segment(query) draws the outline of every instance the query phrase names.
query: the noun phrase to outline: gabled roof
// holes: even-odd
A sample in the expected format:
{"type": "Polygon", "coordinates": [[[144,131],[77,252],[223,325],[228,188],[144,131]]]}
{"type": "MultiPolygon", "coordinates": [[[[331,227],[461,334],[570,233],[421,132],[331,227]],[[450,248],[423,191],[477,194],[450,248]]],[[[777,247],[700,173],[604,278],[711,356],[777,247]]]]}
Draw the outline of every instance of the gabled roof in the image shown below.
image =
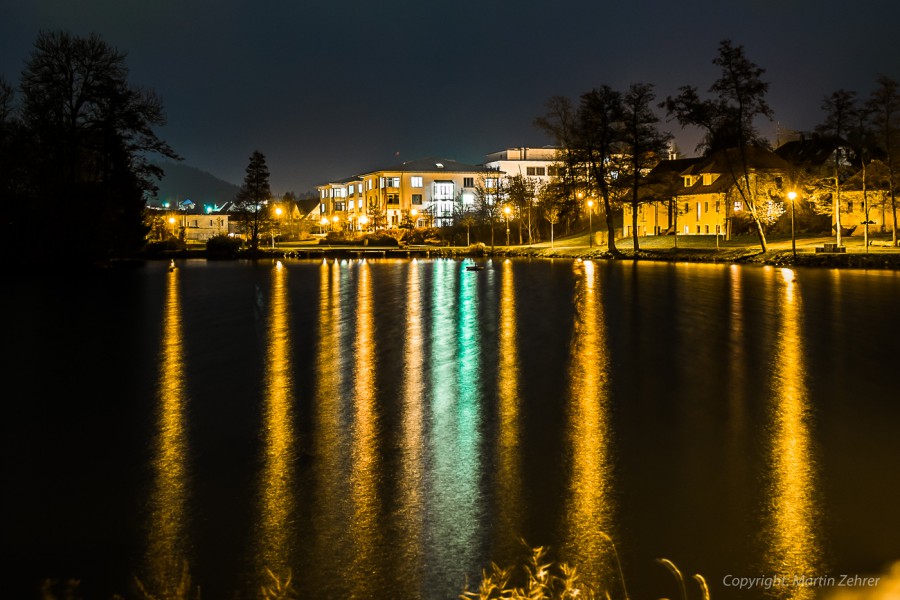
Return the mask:
{"type": "MultiPolygon", "coordinates": [[[[692,165],[682,173],[685,175],[709,173],[729,174],[740,165],[741,159],[739,148],[730,148],[726,151],[720,151],[715,153],[703,160],[692,165]]],[[[777,154],[767,149],[749,145],[745,150],[747,165],[750,171],[787,171],[791,169],[792,165],[777,154]]]]}
{"type": "Polygon", "coordinates": [[[778,147],[775,151],[778,156],[797,166],[820,166],[830,159],[837,148],[849,146],[845,139],[835,136],[822,136],[814,134],[808,138],[803,135],[797,140],[787,142],[778,147]]]}

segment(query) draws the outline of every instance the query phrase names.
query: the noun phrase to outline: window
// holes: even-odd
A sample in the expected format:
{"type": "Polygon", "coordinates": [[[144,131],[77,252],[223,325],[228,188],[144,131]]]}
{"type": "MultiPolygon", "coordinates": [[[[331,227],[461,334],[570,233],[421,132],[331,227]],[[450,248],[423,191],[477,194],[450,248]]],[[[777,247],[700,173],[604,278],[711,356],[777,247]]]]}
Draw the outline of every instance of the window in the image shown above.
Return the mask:
{"type": "Polygon", "coordinates": [[[422,205],[422,194],[412,194],[412,204],[415,205],[422,205]]]}
{"type": "Polygon", "coordinates": [[[684,179],[684,187],[690,187],[693,183],[693,178],[690,176],[685,176],[684,179]]]}
{"type": "Polygon", "coordinates": [[[563,173],[563,168],[561,167],[554,167],[552,166],[547,168],[548,174],[549,176],[554,177],[561,177],[563,173]]]}
{"type": "Polygon", "coordinates": [[[463,186],[469,188],[475,187],[474,186],[474,178],[472,177],[465,177],[463,181],[463,186]]]}
{"type": "Polygon", "coordinates": [[[716,213],[720,212],[720,201],[717,200],[715,203],[715,211],[716,213]]]}
{"type": "Polygon", "coordinates": [[[353,211],[355,207],[355,202],[354,200],[350,200],[348,204],[349,204],[348,210],[353,211]]]}
{"type": "Polygon", "coordinates": [[[852,213],[854,209],[854,205],[853,201],[848,201],[848,212],[852,213]]]}
{"type": "Polygon", "coordinates": [[[707,200],[705,203],[704,201],[704,213],[708,213],[709,211],[709,204],[707,200]]]}
{"type": "MultiPolygon", "coordinates": [[[[701,218],[701,203],[697,201],[696,206],[696,219],[699,221],[701,218]]],[[[700,233],[699,229],[699,225],[697,233],[700,233]]]]}
{"type": "Polygon", "coordinates": [[[546,171],[544,167],[526,167],[526,176],[544,176],[546,171]]]}
{"type": "Polygon", "coordinates": [[[344,203],[342,202],[336,202],[335,205],[335,211],[341,212],[344,211],[344,203]]]}
{"type": "Polygon", "coordinates": [[[495,178],[486,178],[485,181],[485,187],[488,188],[492,188],[496,187],[497,183],[497,179],[495,178]]]}
{"type": "Polygon", "coordinates": [[[423,186],[423,177],[419,176],[412,176],[411,179],[411,186],[414,188],[422,188],[423,186]]]}
{"type": "Polygon", "coordinates": [[[708,234],[709,234],[709,225],[706,225],[705,228],[705,233],[708,234]]]}
{"type": "Polygon", "coordinates": [[[702,177],[703,179],[703,184],[704,186],[708,186],[712,184],[712,174],[708,173],[704,173],[702,177]]]}
{"type": "Polygon", "coordinates": [[[720,234],[720,225],[717,224],[716,227],[716,233],[717,235],[720,234]]]}
{"type": "Polygon", "coordinates": [[[369,179],[370,180],[366,180],[366,189],[368,190],[372,190],[373,182],[373,180],[369,179]]]}
{"type": "Polygon", "coordinates": [[[699,234],[701,233],[701,227],[702,226],[698,225],[696,227],[696,233],[699,234]]]}
{"type": "Polygon", "coordinates": [[[399,195],[395,193],[389,193],[391,194],[387,194],[387,204],[399,204],[399,195]]]}
{"type": "Polygon", "coordinates": [[[734,204],[734,212],[740,212],[742,209],[742,202],[740,201],[735,201],[734,204]]]}
{"type": "Polygon", "coordinates": [[[690,209],[689,204],[688,202],[685,202],[684,207],[683,214],[687,214],[688,213],[690,209]]]}

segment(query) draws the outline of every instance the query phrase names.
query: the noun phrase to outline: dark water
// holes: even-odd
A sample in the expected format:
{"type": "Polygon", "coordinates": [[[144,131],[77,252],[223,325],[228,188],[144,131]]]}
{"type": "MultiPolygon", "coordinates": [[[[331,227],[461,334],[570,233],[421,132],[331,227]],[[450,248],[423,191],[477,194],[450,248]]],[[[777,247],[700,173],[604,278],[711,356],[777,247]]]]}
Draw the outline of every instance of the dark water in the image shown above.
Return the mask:
{"type": "MultiPolygon", "coordinates": [[[[205,598],[256,598],[261,585],[290,573],[301,598],[454,598],[491,563],[519,564],[530,546],[549,545],[549,558],[576,565],[583,580],[616,599],[624,596],[618,563],[633,600],[679,596],[674,577],[656,559],[669,558],[686,575],[703,574],[714,598],[762,597],[726,584],[726,576],[823,576],[880,572],[900,557],[900,361],[900,276],[896,273],[723,266],[556,261],[495,261],[472,273],[453,260],[316,262],[261,264],[188,262],[169,272],[164,264],[72,280],[45,273],[8,285],[4,372],[2,560],[4,597],[34,597],[43,579],[78,578],[85,598],[139,597],[135,576],[151,593],[174,588],[186,567],[205,598]]],[[[790,586],[764,595],[811,598],[817,591],[790,586]]]]}

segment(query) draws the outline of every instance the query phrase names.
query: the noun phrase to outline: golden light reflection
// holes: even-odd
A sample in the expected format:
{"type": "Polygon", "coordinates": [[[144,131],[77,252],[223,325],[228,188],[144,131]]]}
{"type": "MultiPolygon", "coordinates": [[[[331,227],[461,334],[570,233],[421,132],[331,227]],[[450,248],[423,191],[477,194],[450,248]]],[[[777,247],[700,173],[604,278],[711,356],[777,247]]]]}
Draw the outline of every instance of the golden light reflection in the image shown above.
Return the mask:
{"type": "Polygon", "coordinates": [[[150,516],[147,563],[149,579],[145,583],[153,593],[166,594],[177,589],[187,558],[186,528],[187,472],[186,398],[179,271],[167,271],[166,302],[163,317],[159,373],[156,444],[153,462],[154,486],[150,500],[150,516]]]}
{"type": "Polygon", "coordinates": [[[259,493],[260,510],[257,545],[259,574],[264,575],[266,568],[282,578],[289,574],[293,551],[292,518],[295,510],[294,489],[294,468],[295,444],[293,427],[294,409],[290,323],[290,308],[287,290],[287,269],[275,268],[272,272],[271,295],[269,303],[267,357],[262,439],[264,451],[262,474],[259,493]]]}
{"type": "MultiPolygon", "coordinates": [[[[407,554],[405,558],[416,573],[424,557],[421,549],[424,517],[424,478],[423,449],[425,444],[423,428],[424,370],[424,339],[422,301],[420,285],[420,265],[414,258],[407,268],[407,308],[406,339],[403,364],[404,370],[403,399],[401,487],[401,510],[404,516],[401,524],[404,529],[404,550],[407,554]]],[[[398,595],[412,595],[412,590],[398,590],[398,595]]]]}
{"type": "Polygon", "coordinates": [[[314,405],[315,433],[313,445],[317,461],[315,475],[315,485],[317,500],[314,504],[317,511],[312,520],[316,527],[316,556],[333,556],[338,564],[346,561],[348,535],[335,536],[334,532],[344,532],[346,528],[342,506],[351,493],[345,477],[336,476],[347,471],[346,427],[342,405],[342,391],[343,379],[340,358],[341,351],[342,321],[340,317],[341,297],[341,269],[338,263],[331,264],[323,259],[319,272],[318,342],[316,356],[317,387],[314,405]]]}
{"type": "MultiPolygon", "coordinates": [[[[773,379],[774,401],[771,408],[770,499],[767,563],[772,572],[793,582],[797,577],[812,578],[822,576],[821,549],[817,531],[819,513],[816,498],[816,470],[810,431],[810,414],[806,383],[805,354],[803,346],[801,302],[798,285],[793,276],[785,277],[782,270],[782,285],[779,290],[780,300],[780,330],[775,349],[775,367],[773,379]]],[[[790,585],[780,587],[775,591],[780,597],[813,598],[817,591],[815,587],[790,585]]]]}
{"type": "MultiPolygon", "coordinates": [[[[378,570],[376,566],[379,526],[377,479],[380,467],[377,445],[377,434],[379,425],[378,414],[375,407],[375,361],[373,299],[370,267],[366,261],[360,261],[358,268],[358,286],[356,314],[354,352],[355,356],[354,373],[354,420],[352,432],[352,458],[351,481],[354,509],[351,534],[356,550],[355,571],[359,573],[372,573],[378,570]]],[[[367,587],[372,581],[368,576],[356,579],[358,597],[369,597],[367,587]]]]}
{"type": "Polygon", "coordinates": [[[513,268],[512,262],[508,259],[502,264],[502,278],[500,294],[498,387],[499,413],[499,433],[497,443],[499,491],[501,500],[498,506],[498,519],[503,538],[515,539],[522,534],[520,518],[522,509],[520,505],[521,485],[519,402],[519,363],[517,350],[516,309],[513,268]]]}
{"type": "MultiPolygon", "coordinates": [[[[570,362],[569,442],[572,455],[572,468],[567,507],[567,554],[574,557],[583,578],[595,582],[616,586],[615,556],[610,541],[614,507],[611,499],[612,473],[608,394],[608,353],[602,304],[594,262],[587,260],[575,265],[577,279],[575,295],[575,320],[570,362]]],[[[614,597],[620,594],[620,588],[612,587],[607,591],[614,597]]]]}
{"type": "Polygon", "coordinates": [[[730,479],[733,494],[743,494],[741,482],[745,480],[747,427],[747,401],[746,396],[747,360],[745,354],[746,341],[745,337],[744,306],[742,283],[742,267],[732,264],[729,269],[729,307],[727,368],[729,385],[726,396],[729,410],[726,425],[728,433],[727,438],[728,465],[735,476],[730,479]]]}

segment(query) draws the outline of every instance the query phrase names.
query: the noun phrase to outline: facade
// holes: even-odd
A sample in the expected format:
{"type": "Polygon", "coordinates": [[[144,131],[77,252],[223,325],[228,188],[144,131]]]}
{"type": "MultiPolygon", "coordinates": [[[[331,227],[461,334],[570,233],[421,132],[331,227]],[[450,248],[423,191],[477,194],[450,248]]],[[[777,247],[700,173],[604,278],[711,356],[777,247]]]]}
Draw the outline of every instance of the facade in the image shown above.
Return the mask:
{"type": "Polygon", "coordinates": [[[497,173],[488,168],[445,159],[425,158],[370,171],[353,177],[318,186],[320,223],[323,229],[356,231],[379,227],[396,228],[406,223],[418,227],[451,225],[453,221],[454,203],[457,199],[467,205],[474,204],[476,186],[480,180],[488,180],[497,173]]]}
{"type": "MultiPolygon", "coordinates": [[[[738,160],[734,149],[705,158],[662,161],[650,173],[659,181],[657,190],[665,190],[657,195],[668,199],[640,204],[638,216],[638,236],[646,236],[676,232],[680,235],[724,235],[727,240],[731,238],[733,219],[748,210],[737,191],[731,173],[738,160]]],[[[748,153],[751,192],[757,200],[757,208],[764,211],[772,194],[783,194],[780,190],[782,182],[791,170],[791,165],[774,153],[761,148],[749,148],[748,153]]],[[[632,236],[632,213],[630,205],[624,207],[624,224],[623,235],[632,236]]]]}
{"type": "Polygon", "coordinates": [[[163,237],[170,235],[177,238],[183,238],[187,242],[204,242],[217,235],[227,234],[229,230],[229,214],[220,211],[212,212],[205,212],[198,209],[192,210],[173,210],[154,209],[150,209],[159,213],[164,219],[161,233],[165,232],[163,237]]]}
{"type": "Polygon", "coordinates": [[[512,148],[487,155],[484,166],[490,169],[504,173],[507,177],[520,175],[536,179],[543,184],[547,184],[555,177],[559,176],[557,156],[559,150],[553,147],[533,148],[521,147],[523,148],[512,148]]]}

